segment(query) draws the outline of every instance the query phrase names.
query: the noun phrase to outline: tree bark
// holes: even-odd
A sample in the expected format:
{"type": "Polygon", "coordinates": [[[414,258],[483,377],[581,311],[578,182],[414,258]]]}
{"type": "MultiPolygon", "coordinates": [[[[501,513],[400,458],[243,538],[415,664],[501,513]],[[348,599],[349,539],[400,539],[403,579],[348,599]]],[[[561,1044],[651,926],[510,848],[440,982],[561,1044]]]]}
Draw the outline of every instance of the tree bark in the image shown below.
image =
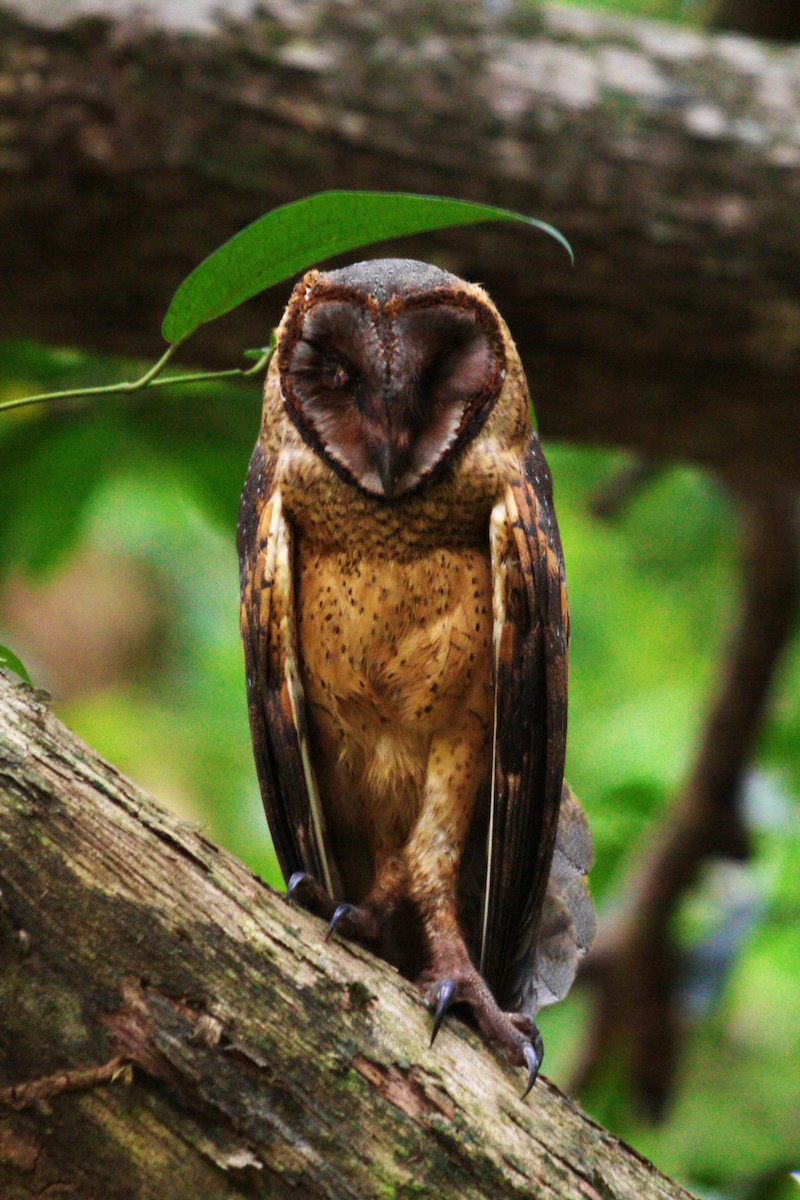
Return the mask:
{"type": "MultiPolygon", "coordinates": [[[[329,187],[404,189],[484,199],[556,222],[574,243],[578,264],[571,270],[555,243],[508,227],[486,227],[425,236],[377,250],[430,258],[489,287],[523,352],[544,434],[632,447],[652,456],[687,457],[735,471],[750,465],[800,482],[800,204],[800,53],[728,36],[711,37],[652,23],[612,19],[587,9],[512,6],[504,16],[475,0],[454,7],[427,0],[268,0],[251,21],[228,20],[214,36],[148,29],[129,21],[83,20],[56,31],[4,16],[0,57],[0,272],[0,327],[5,332],[154,358],[161,315],[182,276],[227,236],[272,206],[329,187]]],[[[199,362],[231,365],[244,347],[262,344],[285,299],[289,285],[211,326],[189,348],[199,362]]]]}
{"type": "Polygon", "coordinates": [[[318,1197],[558,1197],[674,1200],[687,1194],[586,1117],[543,1078],[525,1103],[520,1100],[521,1073],[501,1064],[476,1037],[453,1019],[428,1050],[429,1021],[417,992],[383,964],[358,948],[322,941],[322,925],[274,894],[237,861],[150,799],[72,735],[29,688],[0,676],[0,1190],[5,1200],[56,1194],[110,1200],[318,1197]]]}
{"type": "Polygon", "coordinates": [[[721,0],[714,14],[714,27],[745,33],[749,36],[780,41],[800,41],[800,12],[795,0],[769,0],[768,4],[760,0],[721,0]]]}

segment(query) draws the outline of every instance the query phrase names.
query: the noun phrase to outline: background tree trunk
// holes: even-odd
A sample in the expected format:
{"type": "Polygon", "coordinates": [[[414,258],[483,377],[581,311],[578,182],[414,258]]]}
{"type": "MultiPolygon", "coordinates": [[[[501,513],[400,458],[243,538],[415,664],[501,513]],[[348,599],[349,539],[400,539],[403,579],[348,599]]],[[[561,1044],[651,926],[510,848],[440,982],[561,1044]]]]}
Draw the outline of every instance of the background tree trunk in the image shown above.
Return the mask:
{"type": "Polygon", "coordinates": [[[800,10],[795,0],[721,0],[714,14],[714,24],[719,28],[741,32],[753,37],[786,41],[800,41],[800,10]]]}
{"type": "Polygon", "coordinates": [[[431,1195],[463,1198],[542,1196],[676,1200],[686,1194],[586,1117],[543,1079],[526,1102],[519,1101],[522,1073],[505,1067],[458,1022],[449,1019],[433,1050],[428,1049],[429,1020],[415,990],[365,951],[322,940],[323,926],[272,893],[237,861],[157,805],[67,731],[31,690],[0,675],[0,1193],[7,1200],[58,1194],[107,1200],[310,1196],[328,1198],[431,1195]]]}
{"type": "MultiPolygon", "coordinates": [[[[495,226],[408,239],[386,250],[426,257],[488,285],[524,354],[543,431],[550,436],[631,446],[654,456],[687,457],[725,467],[735,476],[754,468],[800,480],[800,235],[800,52],[550,5],[498,14],[476,1],[445,7],[436,0],[391,0],[376,9],[371,0],[269,0],[252,21],[228,20],[215,36],[166,32],[125,21],[84,20],[56,32],[5,15],[0,56],[0,267],[5,283],[0,302],[2,332],[155,357],[160,319],[181,277],[229,234],[274,205],[326,187],[397,188],[492,200],[555,221],[575,244],[578,265],[570,270],[560,249],[542,237],[495,226]]],[[[209,327],[191,346],[197,362],[231,364],[246,346],[262,344],[289,286],[209,327]]]]}

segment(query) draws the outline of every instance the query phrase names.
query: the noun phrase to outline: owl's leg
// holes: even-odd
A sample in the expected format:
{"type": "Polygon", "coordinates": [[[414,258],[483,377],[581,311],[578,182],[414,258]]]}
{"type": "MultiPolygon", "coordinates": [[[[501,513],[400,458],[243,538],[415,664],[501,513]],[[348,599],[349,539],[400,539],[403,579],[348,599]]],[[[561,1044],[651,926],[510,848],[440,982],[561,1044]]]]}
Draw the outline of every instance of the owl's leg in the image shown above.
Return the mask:
{"type": "Polygon", "coordinates": [[[543,1055],[541,1039],[535,1023],[519,1014],[503,1013],[472,961],[458,921],[458,882],[460,865],[478,791],[484,781],[486,754],[485,730],[476,713],[467,710],[456,733],[434,739],[431,749],[422,810],[406,849],[409,894],[421,917],[428,953],[428,967],[416,978],[430,1007],[435,1009],[431,1045],[447,1010],[456,1003],[468,1009],[485,1039],[500,1049],[512,1064],[528,1066],[528,1091],[537,1076],[543,1055]]]}

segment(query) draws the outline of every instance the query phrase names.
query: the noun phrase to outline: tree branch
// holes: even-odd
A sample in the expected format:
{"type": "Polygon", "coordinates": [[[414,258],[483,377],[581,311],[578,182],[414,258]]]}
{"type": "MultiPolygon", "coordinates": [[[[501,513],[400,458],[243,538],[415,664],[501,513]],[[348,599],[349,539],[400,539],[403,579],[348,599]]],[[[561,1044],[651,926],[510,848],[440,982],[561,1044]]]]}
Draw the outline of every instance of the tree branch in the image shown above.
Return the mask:
{"type": "Polygon", "coordinates": [[[693,769],[681,798],[635,867],[618,911],[612,914],[585,961],[582,978],[594,987],[594,1008],[589,1037],[573,1082],[574,1091],[581,1092],[624,1047],[638,1096],[652,1115],[659,1115],[669,1095],[682,1036],[675,1005],[680,974],[670,926],[679,903],[706,861],[718,857],[745,858],[749,848],[741,810],[742,782],[763,717],[772,680],[792,630],[800,581],[800,559],[796,495],[777,485],[738,480],[734,485],[745,542],[743,571],[744,591],[741,617],[693,769]]]}
{"type": "Polygon", "coordinates": [[[78,1197],[154,1197],[187,1198],[412,1196],[424,1191],[445,1198],[561,1197],[677,1200],[686,1194],[585,1117],[545,1079],[521,1102],[519,1073],[503,1065],[464,1027],[449,1021],[432,1051],[427,1048],[429,1021],[416,991],[378,960],[355,948],[322,942],[322,925],[276,896],[238,862],[144,795],[67,731],[28,687],[0,677],[0,1031],[0,1192],[10,1200],[62,1191],[78,1197]]]}
{"type": "MultiPolygon", "coordinates": [[[[184,274],[223,239],[271,206],[329,187],[393,188],[459,195],[528,211],[558,224],[576,246],[578,266],[572,271],[546,240],[491,226],[408,239],[379,251],[436,258],[453,271],[487,283],[523,352],[545,435],[628,446],[655,457],[683,457],[731,467],[752,462],[800,482],[800,294],[800,120],[800,54],[730,37],[710,37],[657,24],[608,18],[588,9],[514,5],[504,18],[477,0],[444,7],[436,0],[387,0],[377,13],[373,0],[268,0],[252,21],[229,20],[214,37],[146,29],[132,22],[81,21],[61,30],[42,30],[6,15],[0,47],[0,271],[7,283],[0,298],[2,331],[154,358],[165,305],[184,274]]],[[[260,343],[286,299],[286,287],[208,328],[192,352],[207,365],[234,366],[243,347],[260,343]]]]}
{"type": "Polygon", "coordinates": [[[771,0],[766,5],[759,0],[720,0],[714,14],[713,25],[719,29],[727,29],[747,34],[748,36],[781,41],[796,41],[800,39],[800,13],[794,0],[771,0]]]}

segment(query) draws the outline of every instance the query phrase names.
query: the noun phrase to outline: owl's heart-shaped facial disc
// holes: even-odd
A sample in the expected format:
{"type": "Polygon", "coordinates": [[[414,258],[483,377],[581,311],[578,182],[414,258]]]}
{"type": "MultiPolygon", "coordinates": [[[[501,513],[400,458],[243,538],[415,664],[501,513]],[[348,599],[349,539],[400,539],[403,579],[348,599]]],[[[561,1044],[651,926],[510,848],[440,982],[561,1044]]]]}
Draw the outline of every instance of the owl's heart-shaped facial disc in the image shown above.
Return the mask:
{"type": "MultiPolygon", "coordinates": [[[[447,469],[448,462],[480,431],[502,387],[505,364],[502,337],[495,314],[454,277],[429,266],[405,276],[402,287],[386,278],[373,280],[375,262],[324,275],[312,273],[297,286],[290,306],[279,361],[286,410],[305,440],[344,478],[368,494],[387,499],[402,498],[447,469]]],[[[383,260],[390,269],[397,260],[383,260]]]]}

